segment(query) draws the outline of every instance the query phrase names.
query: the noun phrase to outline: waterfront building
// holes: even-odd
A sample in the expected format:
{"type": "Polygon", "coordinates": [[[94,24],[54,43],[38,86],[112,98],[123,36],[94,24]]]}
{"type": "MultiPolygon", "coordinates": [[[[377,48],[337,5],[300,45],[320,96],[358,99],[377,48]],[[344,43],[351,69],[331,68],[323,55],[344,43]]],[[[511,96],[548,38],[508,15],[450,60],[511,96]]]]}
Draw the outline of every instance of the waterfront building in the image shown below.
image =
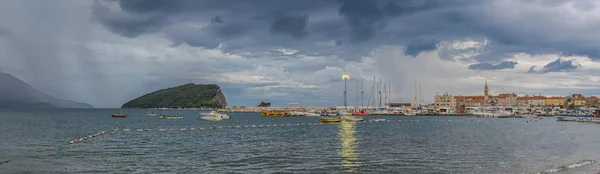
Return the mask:
{"type": "Polygon", "coordinates": [[[536,96],[535,95],[528,98],[528,104],[531,106],[543,106],[547,105],[545,103],[546,98],[547,97],[543,96],[540,95],[536,96]]]}
{"type": "Polygon", "coordinates": [[[562,97],[554,96],[552,97],[547,97],[545,100],[545,105],[548,106],[561,106],[563,105],[565,101],[563,100],[566,100],[562,97]]]}
{"type": "Polygon", "coordinates": [[[456,104],[456,99],[454,96],[446,94],[442,95],[436,95],[435,98],[434,103],[434,107],[437,109],[442,108],[451,109],[453,110],[457,108],[456,104]]]}
{"type": "Polygon", "coordinates": [[[513,107],[518,106],[517,97],[518,99],[517,94],[514,93],[510,94],[499,94],[498,96],[492,97],[498,99],[499,104],[505,107],[513,107]]]}

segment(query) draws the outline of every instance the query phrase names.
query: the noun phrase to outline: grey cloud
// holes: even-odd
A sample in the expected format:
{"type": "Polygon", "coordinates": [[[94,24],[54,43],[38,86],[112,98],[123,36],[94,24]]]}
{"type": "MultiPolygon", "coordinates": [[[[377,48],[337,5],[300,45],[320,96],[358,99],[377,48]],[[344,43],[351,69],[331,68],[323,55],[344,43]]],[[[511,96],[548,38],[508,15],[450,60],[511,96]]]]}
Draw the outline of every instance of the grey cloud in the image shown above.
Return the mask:
{"type": "Polygon", "coordinates": [[[484,63],[473,64],[469,66],[468,65],[468,69],[475,70],[494,70],[507,69],[511,69],[515,67],[518,63],[513,61],[504,61],[498,64],[484,63]]]}
{"type": "Polygon", "coordinates": [[[223,21],[220,16],[216,15],[218,16],[216,16],[211,19],[211,23],[223,23],[223,21]]]}
{"type": "Polygon", "coordinates": [[[563,60],[559,57],[558,59],[554,61],[547,64],[543,67],[540,70],[536,71],[534,66],[531,67],[527,73],[540,73],[559,72],[568,72],[576,70],[579,66],[574,64],[573,60],[563,60]]]}
{"type": "Polygon", "coordinates": [[[529,70],[525,72],[527,73],[537,73],[536,66],[532,66],[528,69],[529,70]]]}
{"type": "Polygon", "coordinates": [[[0,37],[3,37],[12,35],[12,32],[11,31],[0,26],[0,37]]]}
{"type": "Polygon", "coordinates": [[[308,16],[304,15],[300,16],[277,16],[274,20],[271,25],[271,32],[272,32],[276,34],[286,34],[296,39],[301,39],[307,36],[306,28],[308,20],[308,16]]]}
{"type": "Polygon", "coordinates": [[[500,61],[513,53],[548,54],[567,52],[571,54],[587,56],[595,59],[600,58],[600,50],[593,49],[600,38],[587,37],[585,31],[592,31],[600,25],[592,23],[581,26],[584,32],[577,32],[571,37],[557,37],[568,31],[578,30],[578,28],[568,28],[561,24],[567,19],[558,16],[561,12],[553,10],[541,10],[537,6],[555,7],[575,2],[574,6],[586,6],[590,1],[583,0],[573,1],[553,1],[523,0],[517,7],[504,0],[495,1],[473,0],[373,0],[365,1],[359,0],[281,1],[277,0],[251,1],[222,0],[218,1],[193,1],[189,0],[173,1],[140,0],[136,1],[117,1],[121,11],[108,11],[107,2],[97,0],[93,7],[93,17],[113,32],[129,37],[135,37],[143,33],[165,32],[174,42],[213,48],[220,44],[226,44],[229,52],[246,52],[264,47],[285,46],[299,50],[301,55],[318,50],[320,55],[335,55],[353,60],[360,56],[350,56],[355,54],[363,55],[371,49],[383,44],[405,45],[416,49],[408,49],[408,55],[414,56],[422,50],[429,50],[433,44],[420,45],[429,47],[420,47],[411,41],[421,38],[435,38],[439,41],[450,41],[467,38],[486,38],[492,42],[474,58],[478,61],[500,61]],[[201,23],[208,20],[210,24],[207,28],[192,30],[187,33],[170,33],[178,31],[169,29],[173,25],[186,22],[201,23]],[[337,48],[322,48],[313,45],[318,42],[335,41],[337,48]],[[516,11],[527,11],[517,18],[505,13],[507,8],[516,11]],[[356,50],[356,45],[360,45],[360,51],[352,53],[345,53],[356,50]],[[272,37],[284,34],[292,37],[272,37]],[[184,35],[189,37],[174,37],[174,35],[184,35]],[[252,44],[255,48],[246,48],[252,44]]]}
{"type": "Polygon", "coordinates": [[[410,56],[415,57],[422,52],[431,51],[436,50],[438,47],[439,41],[434,39],[424,40],[426,39],[420,39],[412,42],[406,46],[404,51],[405,55],[409,55],[410,56]]]}

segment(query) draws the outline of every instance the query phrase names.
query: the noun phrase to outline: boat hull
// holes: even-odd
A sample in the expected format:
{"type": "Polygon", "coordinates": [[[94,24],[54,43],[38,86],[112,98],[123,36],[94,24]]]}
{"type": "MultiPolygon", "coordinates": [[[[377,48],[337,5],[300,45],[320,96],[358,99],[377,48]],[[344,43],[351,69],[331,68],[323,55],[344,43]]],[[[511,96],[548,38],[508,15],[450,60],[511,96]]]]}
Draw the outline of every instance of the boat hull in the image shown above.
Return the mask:
{"type": "Polygon", "coordinates": [[[364,119],[360,117],[344,117],[343,120],[349,122],[357,122],[364,121],[364,119]]]}
{"type": "Polygon", "coordinates": [[[160,117],[158,118],[163,119],[182,119],[185,117],[181,116],[174,116],[160,115],[160,117]]]}
{"type": "Polygon", "coordinates": [[[363,112],[353,112],[352,115],[355,116],[367,116],[367,114],[363,112]]]}
{"type": "Polygon", "coordinates": [[[201,117],[200,118],[207,121],[224,121],[224,119],[219,117],[207,116],[203,116],[201,117]]]}
{"type": "Polygon", "coordinates": [[[325,123],[331,123],[340,122],[343,120],[340,118],[320,118],[320,122],[325,123]]]}
{"type": "Polygon", "coordinates": [[[127,115],[125,114],[126,115],[116,114],[112,114],[111,117],[116,118],[126,118],[127,115]]]}
{"type": "Polygon", "coordinates": [[[280,117],[284,116],[288,116],[291,114],[284,112],[261,112],[261,116],[280,116],[280,117]]]}

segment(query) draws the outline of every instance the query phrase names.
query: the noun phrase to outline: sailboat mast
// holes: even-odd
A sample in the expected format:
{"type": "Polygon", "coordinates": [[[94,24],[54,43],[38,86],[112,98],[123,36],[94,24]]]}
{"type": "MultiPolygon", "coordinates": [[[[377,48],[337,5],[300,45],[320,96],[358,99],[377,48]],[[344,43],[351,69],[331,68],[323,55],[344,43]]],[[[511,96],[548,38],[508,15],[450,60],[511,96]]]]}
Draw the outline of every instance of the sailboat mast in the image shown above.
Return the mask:
{"type": "Polygon", "coordinates": [[[383,97],[384,101],[384,105],[381,106],[383,106],[387,105],[387,82],[385,82],[384,85],[383,89],[384,93],[384,99],[383,97]]]}
{"type": "Polygon", "coordinates": [[[375,107],[376,103],[376,77],[374,76],[372,91],[373,100],[372,102],[372,106],[375,107]]]}
{"type": "Polygon", "coordinates": [[[382,98],[381,89],[382,88],[381,85],[381,80],[380,78],[378,92],[379,96],[378,100],[379,98],[379,103],[378,107],[381,107],[382,98]]]}
{"type": "Polygon", "coordinates": [[[414,79],[414,88],[415,92],[414,90],[414,96],[413,100],[414,100],[416,106],[418,106],[417,93],[417,88],[416,79],[414,79]]]}
{"type": "Polygon", "coordinates": [[[389,92],[390,98],[388,100],[388,104],[392,103],[392,82],[389,82],[389,85],[388,85],[390,89],[389,92]]]}
{"type": "Polygon", "coordinates": [[[360,104],[361,108],[361,109],[365,109],[363,108],[364,106],[364,92],[363,87],[364,87],[363,83],[363,79],[361,77],[361,106],[360,104]]]}
{"type": "Polygon", "coordinates": [[[356,93],[357,91],[356,96],[356,103],[355,108],[359,106],[359,82],[358,84],[359,80],[357,77],[357,84],[356,93]]]}
{"type": "Polygon", "coordinates": [[[422,86],[420,81],[419,83],[419,93],[421,101],[419,102],[424,102],[422,94],[422,86]]]}

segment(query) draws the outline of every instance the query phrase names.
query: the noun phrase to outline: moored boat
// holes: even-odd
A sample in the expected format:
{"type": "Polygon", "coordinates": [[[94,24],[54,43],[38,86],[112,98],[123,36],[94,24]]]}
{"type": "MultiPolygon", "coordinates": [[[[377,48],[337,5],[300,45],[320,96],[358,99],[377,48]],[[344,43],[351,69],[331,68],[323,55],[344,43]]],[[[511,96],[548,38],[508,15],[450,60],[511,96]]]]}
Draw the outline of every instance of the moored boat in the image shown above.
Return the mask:
{"type": "Polygon", "coordinates": [[[111,117],[118,118],[126,118],[127,114],[111,114],[111,117]]]}
{"type": "Polygon", "coordinates": [[[319,114],[310,112],[306,112],[305,111],[304,116],[308,116],[313,117],[322,116],[319,114]]]}
{"type": "Polygon", "coordinates": [[[359,112],[353,112],[352,115],[357,116],[367,116],[367,114],[364,109],[359,112]]]}
{"type": "Polygon", "coordinates": [[[222,114],[216,111],[212,111],[209,113],[200,113],[201,117],[200,118],[204,120],[211,121],[222,121],[228,119],[230,119],[230,116],[225,114],[222,114]]]}
{"type": "Polygon", "coordinates": [[[290,116],[305,116],[305,113],[303,112],[296,111],[292,111],[291,113],[290,111],[290,116]]]}
{"type": "Polygon", "coordinates": [[[168,115],[164,115],[162,113],[159,117],[159,118],[164,119],[182,119],[185,117],[183,116],[168,115]]]}
{"type": "Polygon", "coordinates": [[[290,114],[291,113],[280,111],[262,111],[261,114],[261,116],[289,116],[290,114]]]}
{"type": "Polygon", "coordinates": [[[341,122],[342,120],[342,118],[338,117],[321,117],[320,120],[320,122],[324,123],[328,123],[341,122]]]}
{"type": "Polygon", "coordinates": [[[116,113],[111,114],[111,117],[116,118],[126,118],[127,114],[120,114],[120,109],[116,111],[118,112],[116,113]]]}
{"type": "Polygon", "coordinates": [[[386,121],[386,119],[382,119],[378,118],[376,119],[372,119],[368,121],[375,122],[382,122],[386,121]]]}
{"type": "Polygon", "coordinates": [[[364,120],[362,117],[358,116],[345,116],[347,117],[343,117],[344,122],[345,121],[352,122],[359,122],[364,120]]]}
{"type": "Polygon", "coordinates": [[[337,112],[337,115],[340,116],[348,116],[352,115],[352,114],[346,111],[342,110],[341,110],[337,112]]]}
{"type": "Polygon", "coordinates": [[[150,112],[152,113],[148,113],[147,116],[156,116],[155,112],[150,112]]]}
{"type": "Polygon", "coordinates": [[[408,116],[416,116],[416,114],[414,113],[405,112],[404,114],[403,112],[403,115],[408,116]]]}

